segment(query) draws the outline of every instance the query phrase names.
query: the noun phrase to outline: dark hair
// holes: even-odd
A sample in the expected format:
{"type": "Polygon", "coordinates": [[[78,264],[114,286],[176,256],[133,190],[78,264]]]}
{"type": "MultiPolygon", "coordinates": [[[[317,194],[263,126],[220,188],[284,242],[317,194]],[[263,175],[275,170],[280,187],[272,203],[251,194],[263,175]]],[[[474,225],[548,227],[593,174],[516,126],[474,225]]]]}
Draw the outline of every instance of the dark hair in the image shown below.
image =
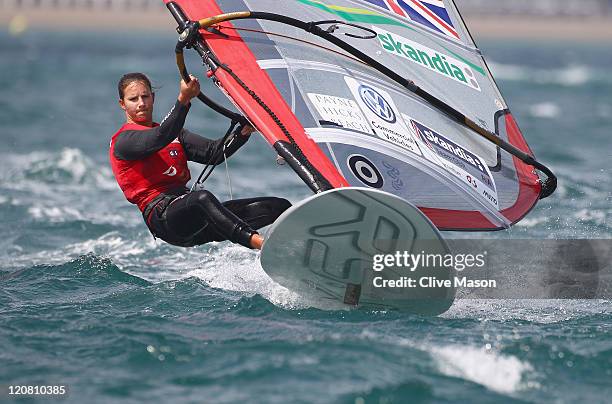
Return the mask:
{"type": "Polygon", "coordinates": [[[124,91],[126,87],[134,81],[138,81],[142,82],[147,85],[153,93],[153,88],[149,79],[145,74],[138,72],[128,73],[122,76],[118,83],[118,87],[119,99],[123,99],[124,95],[124,91]]]}

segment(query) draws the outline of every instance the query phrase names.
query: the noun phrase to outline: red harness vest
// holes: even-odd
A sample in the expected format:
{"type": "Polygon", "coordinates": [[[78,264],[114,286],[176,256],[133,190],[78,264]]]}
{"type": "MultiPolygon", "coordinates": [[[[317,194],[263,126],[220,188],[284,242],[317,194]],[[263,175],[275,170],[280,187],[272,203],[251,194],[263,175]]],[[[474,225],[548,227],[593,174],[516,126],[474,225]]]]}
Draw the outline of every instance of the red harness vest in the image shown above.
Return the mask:
{"type": "Polygon", "coordinates": [[[118,135],[125,130],[146,130],[152,128],[136,124],[124,124],[111,139],[110,148],[110,161],[114,176],[128,201],[137,205],[142,212],[148,204],[161,193],[186,186],[191,177],[187,164],[187,158],[182,145],[177,138],[167,146],[143,159],[130,161],[117,159],[114,154],[115,141],[118,135]]]}

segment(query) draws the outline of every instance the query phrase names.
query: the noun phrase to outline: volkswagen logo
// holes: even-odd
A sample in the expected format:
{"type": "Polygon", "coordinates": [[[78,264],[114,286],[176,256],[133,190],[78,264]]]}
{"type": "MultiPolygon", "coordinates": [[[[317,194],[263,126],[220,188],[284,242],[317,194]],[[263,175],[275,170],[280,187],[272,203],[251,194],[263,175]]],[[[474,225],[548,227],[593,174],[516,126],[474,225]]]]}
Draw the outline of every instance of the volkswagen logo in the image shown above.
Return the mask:
{"type": "Polygon", "coordinates": [[[381,94],[371,87],[366,85],[360,85],[359,90],[358,89],[361,98],[368,108],[383,120],[389,123],[396,123],[396,116],[391,106],[381,94]]]}

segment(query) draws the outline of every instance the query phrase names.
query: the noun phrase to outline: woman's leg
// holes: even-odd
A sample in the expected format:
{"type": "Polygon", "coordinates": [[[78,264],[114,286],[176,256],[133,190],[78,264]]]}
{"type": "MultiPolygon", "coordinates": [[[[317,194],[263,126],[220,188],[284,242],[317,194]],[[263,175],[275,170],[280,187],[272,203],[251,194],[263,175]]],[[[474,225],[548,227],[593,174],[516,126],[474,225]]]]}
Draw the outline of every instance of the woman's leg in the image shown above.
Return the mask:
{"type": "Polygon", "coordinates": [[[213,194],[207,190],[191,192],[174,200],[169,204],[164,213],[165,226],[168,230],[169,243],[185,246],[193,246],[212,241],[219,241],[228,240],[250,248],[250,238],[255,232],[249,225],[223,206],[213,194]]]}
{"type": "Polygon", "coordinates": [[[291,207],[291,203],[285,199],[274,197],[260,197],[258,198],[240,199],[223,202],[222,205],[251,226],[254,229],[259,229],[271,224],[286,210],[291,207]]]}
{"type": "Polygon", "coordinates": [[[257,234],[255,230],[273,223],[291,204],[282,198],[254,198],[228,201],[222,204],[218,200],[211,192],[203,190],[191,192],[172,201],[165,209],[160,206],[160,210],[153,213],[151,223],[154,227],[156,236],[172,244],[186,247],[204,244],[208,242],[229,240],[250,248],[255,247],[251,242],[252,234],[257,234]]]}

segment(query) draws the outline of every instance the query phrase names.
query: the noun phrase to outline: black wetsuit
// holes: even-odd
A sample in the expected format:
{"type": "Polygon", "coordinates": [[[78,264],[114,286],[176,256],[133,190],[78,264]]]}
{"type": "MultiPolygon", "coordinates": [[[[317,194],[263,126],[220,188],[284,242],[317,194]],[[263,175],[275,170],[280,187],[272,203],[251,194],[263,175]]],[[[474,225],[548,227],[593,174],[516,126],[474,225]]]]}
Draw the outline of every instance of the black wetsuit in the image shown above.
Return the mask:
{"type": "MultiPolygon", "coordinates": [[[[250,248],[250,239],[255,230],[273,223],[291,205],[285,198],[267,197],[233,200],[222,203],[208,190],[190,191],[183,187],[160,195],[148,204],[142,213],[146,223],[153,235],[173,245],[188,247],[203,244],[208,242],[229,240],[250,248]]],[[[190,132],[182,128],[189,109],[178,102],[160,126],[143,131],[139,130],[125,130],[118,135],[115,143],[114,156],[121,160],[138,160],[157,152],[178,138],[184,149],[188,160],[204,164],[220,164],[223,160],[223,139],[213,141],[190,132]]],[[[233,140],[225,147],[225,156],[229,157],[247,141],[249,137],[240,135],[241,126],[234,133],[233,140]]]]}

